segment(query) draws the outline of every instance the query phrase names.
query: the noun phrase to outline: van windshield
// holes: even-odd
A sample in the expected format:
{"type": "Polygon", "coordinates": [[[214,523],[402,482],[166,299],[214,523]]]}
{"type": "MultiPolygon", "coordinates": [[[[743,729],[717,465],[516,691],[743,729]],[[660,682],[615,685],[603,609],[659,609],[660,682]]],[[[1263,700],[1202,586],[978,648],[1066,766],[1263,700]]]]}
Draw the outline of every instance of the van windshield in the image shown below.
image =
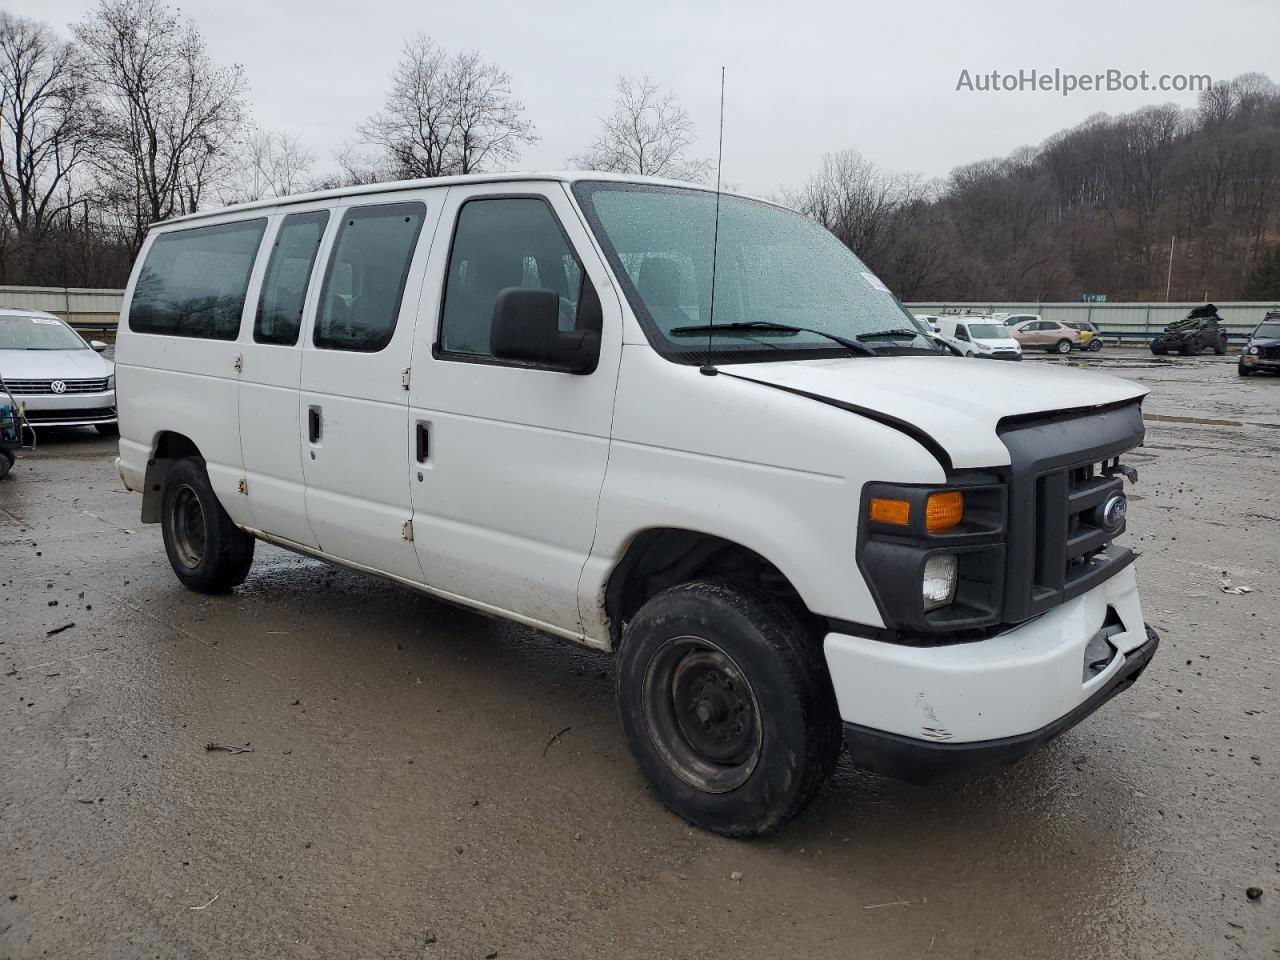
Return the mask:
{"type": "Polygon", "coordinates": [[[630,183],[578,182],[573,189],[654,349],[676,361],[694,363],[706,358],[709,337],[717,359],[734,362],[779,359],[784,351],[794,357],[853,353],[823,334],[867,344],[877,353],[941,353],[944,349],[927,335],[927,325],[913,317],[881,281],[851,251],[820,225],[798,214],[767,203],[726,196],[720,198],[718,237],[716,241],[716,194],[707,190],[630,183]],[[712,310],[713,243],[718,247],[714,268],[714,316],[712,310]]]}
{"type": "Polygon", "coordinates": [[[0,350],[23,350],[42,351],[88,349],[87,343],[59,319],[48,317],[0,315],[0,350]]]}
{"type": "Polygon", "coordinates": [[[1011,337],[1009,330],[1002,324],[994,323],[977,324],[971,323],[967,327],[972,338],[985,340],[992,339],[1007,339],[1011,337]]]}

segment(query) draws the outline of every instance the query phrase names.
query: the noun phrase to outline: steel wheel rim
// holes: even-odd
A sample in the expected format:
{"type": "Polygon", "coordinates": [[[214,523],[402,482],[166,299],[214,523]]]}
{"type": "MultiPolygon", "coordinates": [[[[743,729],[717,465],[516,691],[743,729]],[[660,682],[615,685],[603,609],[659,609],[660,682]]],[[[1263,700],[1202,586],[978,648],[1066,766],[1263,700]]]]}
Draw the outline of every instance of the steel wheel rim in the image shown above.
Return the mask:
{"type": "Polygon", "coordinates": [[[204,557],[207,534],[204,511],[197,493],[191,486],[184,484],[174,492],[170,514],[171,538],[179,561],[189,570],[199,566],[204,557]]]}
{"type": "Polygon", "coordinates": [[[706,793],[726,793],[742,785],[751,776],[759,761],[762,748],[762,726],[758,702],[749,682],[736,663],[723,649],[703,637],[679,636],[666,640],[650,660],[643,680],[642,700],[647,728],[653,744],[670,769],[687,784],[706,793]]]}

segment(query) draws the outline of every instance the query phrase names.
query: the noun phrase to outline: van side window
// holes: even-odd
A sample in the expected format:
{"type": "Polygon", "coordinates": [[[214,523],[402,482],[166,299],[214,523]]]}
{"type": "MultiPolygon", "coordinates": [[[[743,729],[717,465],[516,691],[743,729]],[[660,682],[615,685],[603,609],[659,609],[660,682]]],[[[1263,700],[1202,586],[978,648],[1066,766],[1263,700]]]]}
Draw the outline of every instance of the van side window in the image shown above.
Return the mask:
{"type": "Polygon", "coordinates": [[[501,290],[514,287],[553,290],[560,298],[559,328],[567,332],[576,328],[584,272],[549,206],[539,198],[481,198],[467,201],[458,212],[445,286],[440,337],[441,352],[491,357],[490,334],[495,303],[501,290]]]}
{"type": "Polygon", "coordinates": [[[257,309],[253,335],[255,342],[291,346],[297,343],[306,294],[314,264],[329,216],[327,210],[287,215],[278,230],[268,264],[257,309]]]}
{"type": "Polygon", "coordinates": [[[420,201],[349,208],[344,212],[322,286],[313,337],[314,345],[321,348],[374,353],[386,347],[394,333],[407,277],[426,210],[420,201]]]}
{"type": "Polygon", "coordinates": [[[252,268],[266,225],[265,218],[166,232],[154,238],[136,283],[129,310],[128,324],[134,332],[232,341],[237,338],[252,268]]]}

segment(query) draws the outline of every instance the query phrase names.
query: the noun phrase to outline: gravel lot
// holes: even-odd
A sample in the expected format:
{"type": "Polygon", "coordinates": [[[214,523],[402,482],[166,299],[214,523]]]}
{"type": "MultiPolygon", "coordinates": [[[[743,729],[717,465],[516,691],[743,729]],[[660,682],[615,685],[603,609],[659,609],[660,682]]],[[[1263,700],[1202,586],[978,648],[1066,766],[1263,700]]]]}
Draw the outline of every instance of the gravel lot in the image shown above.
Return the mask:
{"type": "Polygon", "coordinates": [[[1280,378],[1236,378],[1234,356],[1154,361],[1143,353],[1110,349],[1090,358],[1031,360],[1101,367],[1149,385],[1147,446],[1127,459],[1142,473],[1129,513],[1148,618],[1165,637],[1159,655],[1137,686],[1022,765],[978,781],[921,789],[857,772],[845,764],[814,808],[778,836],[735,842],[690,829],[654,802],[629,761],[612,708],[610,659],[262,544],[248,584],[225,598],[185,593],[167,568],[158,527],[139,525],[140,499],[120,489],[112,444],[85,430],[45,436],[0,489],[0,957],[320,958],[1273,957],[1280,955],[1280,655],[1275,644],[1280,608],[1280,378]],[[253,752],[207,752],[211,740],[253,752]],[[1223,576],[1253,592],[1225,594],[1223,576]]]}

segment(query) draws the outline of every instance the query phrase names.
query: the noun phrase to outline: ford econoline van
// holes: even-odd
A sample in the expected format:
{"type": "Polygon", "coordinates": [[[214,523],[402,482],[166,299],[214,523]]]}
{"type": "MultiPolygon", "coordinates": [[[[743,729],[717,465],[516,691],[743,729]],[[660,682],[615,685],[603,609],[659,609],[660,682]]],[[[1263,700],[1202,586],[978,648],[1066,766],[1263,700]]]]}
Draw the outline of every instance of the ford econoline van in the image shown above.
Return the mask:
{"type": "Polygon", "coordinates": [[[228,591],[249,577],[258,539],[613,653],[622,735],[658,798],[687,821],[730,836],[777,828],[811,802],[846,748],[857,766],[918,781],[1010,762],[1075,724],[1137,678],[1159,643],[1144,621],[1125,519],[1126,454],[1143,441],[1142,387],[1089,371],[966,362],[938,343],[859,259],[817,223],[767,202],[662,180],[576,173],[479,176],[363,186],[253,203],[156,224],[142,248],[124,299],[117,350],[121,479],[142,497],[142,521],[159,523],[174,574],[195,592],[228,591]]]}

